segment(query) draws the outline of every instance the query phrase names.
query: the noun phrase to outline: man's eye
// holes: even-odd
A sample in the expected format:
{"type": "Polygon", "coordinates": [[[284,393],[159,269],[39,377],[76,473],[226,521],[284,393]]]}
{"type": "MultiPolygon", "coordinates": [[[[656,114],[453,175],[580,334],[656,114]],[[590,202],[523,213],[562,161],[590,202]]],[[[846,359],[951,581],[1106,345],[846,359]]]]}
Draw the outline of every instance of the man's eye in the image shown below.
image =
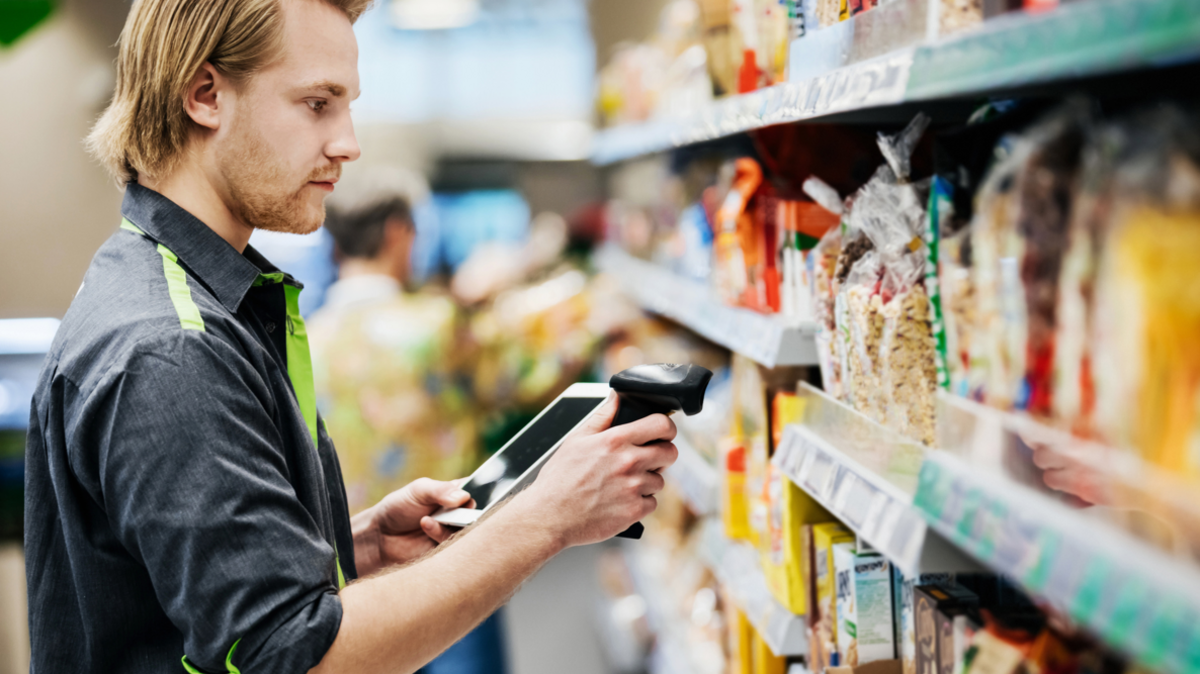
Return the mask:
{"type": "Polygon", "coordinates": [[[327,102],[323,100],[310,100],[306,101],[310,108],[315,112],[321,112],[326,106],[327,102]]]}

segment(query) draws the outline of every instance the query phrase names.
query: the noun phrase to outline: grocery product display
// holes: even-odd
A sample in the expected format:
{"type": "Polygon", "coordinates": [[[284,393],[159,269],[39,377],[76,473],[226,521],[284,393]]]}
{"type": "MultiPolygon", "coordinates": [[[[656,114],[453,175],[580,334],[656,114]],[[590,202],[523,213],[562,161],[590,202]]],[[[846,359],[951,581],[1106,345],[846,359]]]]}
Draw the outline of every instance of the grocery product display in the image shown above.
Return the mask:
{"type": "MultiPolygon", "coordinates": [[[[510,452],[494,455],[571,386],[587,386],[588,411],[606,391],[617,404],[612,427],[671,413],[678,459],[661,470],[663,490],[640,495],[655,511],[608,541],[575,547],[547,561],[499,614],[508,621],[510,654],[476,658],[492,671],[583,674],[1200,674],[1200,0],[658,0],[656,3],[388,0],[375,2],[353,33],[362,45],[363,77],[387,85],[389,102],[357,106],[364,165],[398,162],[429,175],[382,221],[385,248],[403,241],[393,265],[333,250],[336,206],[318,244],[276,232],[276,245],[294,247],[291,259],[260,232],[251,245],[307,286],[303,318],[261,326],[280,345],[310,343],[313,392],[307,392],[304,358],[286,374],[335,466],[358,532],[368,523],[380,538],[380,565],[396,536],[377,505],[420,476],[477,486],[531,479],[510,452]],[[340,297],[326,286],[356,276],[367,296],[387,285],[388,301],[340,297]],[[522,47],[523,23],[560,26],[536,34],[561,60],[522,47]],[[569,665],[528,667],[530,652],[557,651],[569,665]],[[412,27],[402,16],[428,13],[430,25],[412,27]]],[[[60,323],[55,319],[0,319],[0,674],[25,670],[31,642],[18,552],[33,500],[26,501],[26,430],[38,372],[60,323]]],[[[117,10],[63,6],[70,18],[25,38],[29,44],[117,10]]],[[[111,53],[70,71],[91,74],[84,89],[108,91],[111,53]]],[[[186,261],[176,264],[196,299],[211,293],[186,261]]],[[[71,120],[95,117],[100,102],[74,109],[71,120]]],[[[71,192],[94,193],[73,183],[77,167],[61,172],[71,192]]],[[[625,477],[657,490],[656,474],[625,477]]],[[[659,440],[639,449],[669,457],[659,440]]],[[[624,458],[601,467],[633,473],[624,458]]]]}
{"type": "MultiPolygon", "coordinates": [[[[607,244],[595,258],[599,271],[624,277],[620,288],[645,310],[731,351],[729,396],[714,452],[688,454],[666,477],[702,527],[749,556],[774,605],[804,626],[804,651],[771,650],[793,672],[961,674],[968,672],[1200,672],[1200,451],[1200,377],[1194,361],[1199,350],[1200,118],[1192,98],[1169,77],[1195,72],[1197,10],[1167,1],[1014,3],[817,2],[787,5],[791,43],[784,81],[746,93],[713,85],[716,100],[686,114],[659,110],[601,133],[592,161],[611,165],[607,244]],[[811,358],[780,358],[779,324],[801,336],[811,358]],[[897,79],[875,98],[859,78],[869,71],[880,88],[890,63],[897,79]],[[1035,82],[1060,82],[1062,90],[1026,98],[1020,93],[1035,82]],[[923,35],[906,43],[898,36],[920,10],[923,35]],[[1125,86],[1138,77],[1159,77],[1141,90],[1125,86]],[[885,18],[893,21],[892,34],[873,33],[885,18]],[[1005,94],[970,100],[978,90],[1005,94]],[[1120,43],[1121,61],[1104,55],[1120,43]],[[1170,66],[1150,55],[1170,53],[1170,66]]],[[[756,637],[771,649],[770,631],[704,550],[677,549],[709,567],[718,598],[726,601],[722,671],[769,671],[775,660],[754,659],[756,637]]],[[[651,541],[679,534],[660,524],[648,533],[651,541]]]]}
{"type": "Polygon", "coordinates": [[[1200,48],[1200,8],[1188,0],[1077,0],[1073,2],[1029,3],[983,0],[983,21],[970,20],[952,35],[937,37],[941,27],[929,20],[931,8],[953,23],[956,15],[979,17],[978,12],[941,11],[941,6],[970,8],[971,0],[889,0],[864,13],[794,40],[789,44],[789,65],[786,81],[745,94],[733,95],[680,112],[638,117],[645,122],[617,124],[599,135],[593,149],[593,160],[604,165],[644,154],[698,143],[787,122],[807,120],[886,106],[1013,90],[1193,59],[1200,48]],[[1022,5],[1055,6],[1052,11],[1024,11],[1022,5]]]}

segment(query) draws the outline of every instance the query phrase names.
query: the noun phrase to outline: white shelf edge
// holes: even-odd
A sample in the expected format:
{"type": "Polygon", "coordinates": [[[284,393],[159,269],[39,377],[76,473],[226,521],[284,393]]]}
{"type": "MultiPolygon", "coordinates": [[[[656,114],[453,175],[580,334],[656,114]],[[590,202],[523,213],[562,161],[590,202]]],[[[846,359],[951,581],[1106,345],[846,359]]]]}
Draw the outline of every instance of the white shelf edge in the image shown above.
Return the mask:
{"type": "Polygon", "coordinates": [[[748,357],[769,368],[791,365],[814,365],[818,363],[815,340],[816,326],[812,322],[794,326],[786,324],[780,317],[761,314],[750,309],[728,306],[719,301],[705,284],[678,275],[651,263],[636,258],[610,244],[599,249],[593,258],[598,268],[616,278],[623,291],[644,309],[678,323],[717,344],[748,357]]]}
{"type": "Polygon", "coordinates": [[[914,507],[912,497],[866,468],[802,425],[787,426],[784,438],[772,461],[781,472],[860,537],[898,566],[907,577],[933,572],[964,572],[980,569],[975,562],[936,533],[930,531],[922,513],[914,507]]]}
{"type": "Polygon", "coordinates": [[[807,120],[862,108],[879,107],[903,102],[915,48],[905,48],[872,59],[838,68],[824,74],[796,82],[785,82],[751,92],[721,99],[692,114],[654,119],[644,122],[613,127],[598,132],[594,137],[591,161],[595,164],[606,165],[640,156],[710,141],[773,125],[807,120]]]}
{"type": "Polygon", "coordinates": [[[804,617],[791,613],[770,594],[756,552],[750,546],[729,540],[722,531],[722,522],[714,518],[704,523],[702,547],[704,561],[733,597],[735,602],[775,656],[808,656],[807,628],[804,617]]]}

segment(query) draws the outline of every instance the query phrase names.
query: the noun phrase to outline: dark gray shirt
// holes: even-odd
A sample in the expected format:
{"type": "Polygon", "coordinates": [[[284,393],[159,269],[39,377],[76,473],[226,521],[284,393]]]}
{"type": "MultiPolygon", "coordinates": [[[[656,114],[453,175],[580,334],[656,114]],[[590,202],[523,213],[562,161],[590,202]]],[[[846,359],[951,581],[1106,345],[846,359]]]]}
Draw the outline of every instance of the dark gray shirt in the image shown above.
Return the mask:
{"type": "Polygon", "coordinates": [[[344,487],[334,448],[316,414],[304,328],[295,305],[300,286],[249,247],[241,254],[189,213],[154,191],[130,184],[121,210],[125,221],[96,254],[49,353],[34,396],[26,460],[26,550],[33,674],[80,672],[192,672],[301,673],[316,665],[334,640],[341,620],[339,583],[356,575],[344,487]]]}

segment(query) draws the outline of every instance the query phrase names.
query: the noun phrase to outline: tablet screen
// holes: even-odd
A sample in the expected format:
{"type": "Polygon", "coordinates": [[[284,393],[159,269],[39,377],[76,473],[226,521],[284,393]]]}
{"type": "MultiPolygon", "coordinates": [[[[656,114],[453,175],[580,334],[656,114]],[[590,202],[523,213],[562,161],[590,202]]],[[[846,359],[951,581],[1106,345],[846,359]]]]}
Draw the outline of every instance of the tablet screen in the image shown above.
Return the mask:
{"type": "Polygon", "coordinates": [[[603,402],[604,398],[563,397],[559,399],[537,419],[512,440],[510,444],[487,460],[463,487],[475,500],[477,509],[484,510],[492,503],[503,498],[516,481],[532,467],[584,418],[603,402]]]}

